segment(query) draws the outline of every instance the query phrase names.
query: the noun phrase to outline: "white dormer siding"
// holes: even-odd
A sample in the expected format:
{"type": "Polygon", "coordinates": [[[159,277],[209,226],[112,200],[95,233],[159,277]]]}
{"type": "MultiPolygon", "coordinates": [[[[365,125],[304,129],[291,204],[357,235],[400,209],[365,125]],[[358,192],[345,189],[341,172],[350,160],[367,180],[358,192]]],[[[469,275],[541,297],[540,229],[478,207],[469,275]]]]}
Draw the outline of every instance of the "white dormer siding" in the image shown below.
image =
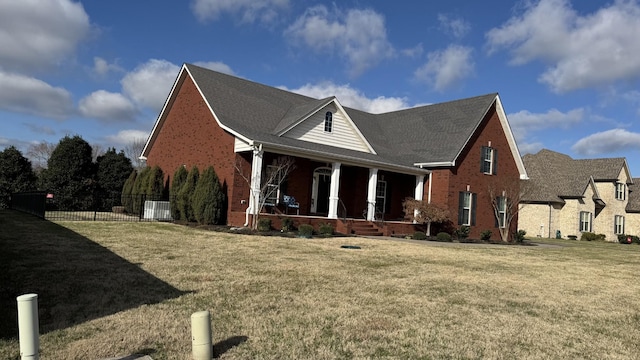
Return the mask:
{"type": "Polygon", "coordinates": [[[281,136],[309,142],[323,144],[341,148],[370,153],[368,146],[364,142],[359,134],[353,126],[346,118],[345,114],[332,104],[321,109],[282,135],[281,136]],[[332,113],[332,121],[331,132],[325,132],[325,120],[327,111],[332,113]]]}

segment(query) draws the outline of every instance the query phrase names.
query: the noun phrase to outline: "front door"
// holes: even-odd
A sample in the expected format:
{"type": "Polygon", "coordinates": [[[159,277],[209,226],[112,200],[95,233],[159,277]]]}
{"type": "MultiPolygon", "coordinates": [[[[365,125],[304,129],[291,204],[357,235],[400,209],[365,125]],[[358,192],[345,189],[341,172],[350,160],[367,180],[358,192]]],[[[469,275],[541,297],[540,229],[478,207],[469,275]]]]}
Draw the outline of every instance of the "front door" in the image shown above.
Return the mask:
{"type": "Polygon", "coordinates": [[[331,169],[324,167],[315,169],[313,179],[312,197],[311,208],[311,213],[328,213],[329,207],[329,201],[331,178],[331,169]]]}

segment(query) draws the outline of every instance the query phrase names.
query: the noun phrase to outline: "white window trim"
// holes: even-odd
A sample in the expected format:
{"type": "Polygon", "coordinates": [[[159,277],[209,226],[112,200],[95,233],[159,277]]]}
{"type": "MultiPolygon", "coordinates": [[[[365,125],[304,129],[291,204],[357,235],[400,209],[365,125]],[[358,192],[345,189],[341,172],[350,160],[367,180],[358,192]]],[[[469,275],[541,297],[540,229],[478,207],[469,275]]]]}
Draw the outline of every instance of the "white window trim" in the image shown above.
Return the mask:
{"type": "Polygon", "coordinates": [[[614,220],[614,231],[616,235],[624,234],[625,229],[625,217],[620,215],[615,215],[614,220]]]}
{"type": "Polygon", "coordinates": [[[464,192],[464,201],[462,209],[463,213],[463,221],[462,225],[469,226],[471,226],[472,210],[472,203],[473,199],[472,194],[471,192],[464,192]],[[468,214],[466,221],[464,221],[464,213],[466,209],[468,214]],[[467,196],[468,198],[468,207],[467,204],[467,196]]]}
{"type": "Polygon", "coordinates": [[[324,132],[328,133],[332,133],[333,127],[333,114],[331,111],[327,111],[325,114],[324,127],[324,132]]]}
{"type": "Polygon", "coordinates": [[[485,168],[486,166],[488,170],[483,172],[484,174],[491,175],[493,174],[494,154],[494,148],[493,148],[489,146],[484,148],[487,149],[487,153],[483,155],[484,162],[485,168]],[[488,154],[488,159],[487,157],[488,154]]]}
{"type": "Polygon", "coordinates": [[[498,218],[499,216],[498,222],[499,228],[505,228],[506,226],[506,204],[507,202],[506,197],[502,196],[503,197],[499,197],[498,212],[498,218]]]}
{"type": "Polygon", "coordinates": [[[592,216],[590,212],[585,211],[581,211],[580,214],[580,222],[579,231],[582,232],[591,232],[592,228],[592,226],[591,222],[592,216]],[[585,226],[582,225],[584,224],[585,226]]]}
{"type": "Polygon", "coordinates": [[[625,184],[621,182],[617,182],[615,188],[615,198],[618,200],[624,201],[626,198],[626,188],[625,184]]]}

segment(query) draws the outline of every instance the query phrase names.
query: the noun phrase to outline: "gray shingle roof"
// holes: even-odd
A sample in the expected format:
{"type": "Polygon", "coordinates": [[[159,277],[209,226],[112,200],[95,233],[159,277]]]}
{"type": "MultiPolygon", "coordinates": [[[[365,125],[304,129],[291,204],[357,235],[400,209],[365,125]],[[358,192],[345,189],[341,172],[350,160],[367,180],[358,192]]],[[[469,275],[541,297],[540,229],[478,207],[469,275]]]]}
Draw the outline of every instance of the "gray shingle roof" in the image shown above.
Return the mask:
{"type": "Polygon", "coordinates": [[[290,147],[396,166],[413,167],[413,163],[450,162],[454,161],[489,109],[494,103],[498,93],[381,114],[373,114],[345,107],[345,111],[377,153],[377,155],[282,137],[275,135],[295,123],[297,118],[301,118],[334,98],[319,100],[199,67],[191,64],[185,64],[189,72],[223,125],[249,139],[267,144],[290,147]]]}
{"type": "Polygon", "coordinates": [[[627,213],[628,212],[640,213],[640,178],[633,178],[633,184],[628,185],[629,194],[628,199],[628,203],[626,209],[627,213]]]}
{"type": "Polygon", "coordinates": [[[573,159],[567,155],[544,149],[536,153],[523,156],[523,161],[530,180],[522,182],[525,189],[525,196],[522,201],[535,202],[564,202],[563,198],[573,198],[582,197],[592,177],[594,181],[613,181],[617,179],[625,163],[625,158],[573,159]]]}

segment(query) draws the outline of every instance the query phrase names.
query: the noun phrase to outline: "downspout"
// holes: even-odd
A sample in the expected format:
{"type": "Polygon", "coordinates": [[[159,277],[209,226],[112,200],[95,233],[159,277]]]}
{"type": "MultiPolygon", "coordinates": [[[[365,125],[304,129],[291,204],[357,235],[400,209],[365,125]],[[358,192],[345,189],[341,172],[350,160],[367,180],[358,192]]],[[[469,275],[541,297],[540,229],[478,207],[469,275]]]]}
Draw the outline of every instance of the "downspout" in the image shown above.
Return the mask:
{"type": "Polygon", "coordinates": [[[551,238],[551,228],[552,210],[552,206],[551,202],[548,203],[549,207],[549,213],[548,230],[548,238],[551,238]]]}

